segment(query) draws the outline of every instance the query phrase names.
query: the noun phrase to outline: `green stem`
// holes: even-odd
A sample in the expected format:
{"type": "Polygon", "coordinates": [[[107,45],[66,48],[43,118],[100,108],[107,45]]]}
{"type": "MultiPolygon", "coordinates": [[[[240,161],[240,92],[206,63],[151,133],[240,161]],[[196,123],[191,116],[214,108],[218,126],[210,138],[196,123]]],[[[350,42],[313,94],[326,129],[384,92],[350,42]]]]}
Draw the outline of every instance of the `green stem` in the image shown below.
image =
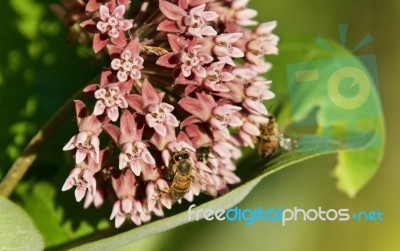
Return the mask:
{"type": "Polygon", "coordinates": [[[40,150],[44,145],[64,122],[67,119],[73,114],[74,109],[73,100],[81,97],[83,93],[82,90],[80,90],[75,94],[67,101],[61,107],[47,122],[37,133],[31,140],[24,150],[21,156],[15,161],[6,175],[3,179],[0,184],[0,195],[8,198],[15,188],[18,183],[27,171],[37,157],[40,150]]]}

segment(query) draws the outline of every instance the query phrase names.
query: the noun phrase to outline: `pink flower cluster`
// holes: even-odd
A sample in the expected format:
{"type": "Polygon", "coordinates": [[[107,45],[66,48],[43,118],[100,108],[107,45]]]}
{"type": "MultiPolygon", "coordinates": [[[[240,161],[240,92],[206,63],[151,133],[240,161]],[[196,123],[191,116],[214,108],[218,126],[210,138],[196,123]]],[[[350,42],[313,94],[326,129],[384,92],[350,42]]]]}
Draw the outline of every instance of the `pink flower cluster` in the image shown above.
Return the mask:
{"type": "MultiPolygon", "coordinates": [[[[268,112],[263,103],[275,96],[270,90],[271,82],[260,75],[272,68],[265,60],[265,56],[277,54],[278,37],[272,33],[277,22],[271,22],[259,24],[253,19],[258,12],[247,7],[248,0],[144,0],[139,9],[133,9],[129,0],[78,0],[81,9],[79,21],[82,33],[91,34],[93,51],[110,59],[110,64],[103,69],[99,82],[85,87],[83,91],[93,96],[93,108],[89,109],[82,101],[75,100],[76,114],[79,130],[62,149],[74,152],[76,165],[62,187],[63,191],[75,187],[75,197],[78,202],[84,199],[85,208],[92,204],[99,208],[107,199],[114,203],[111,216],[118,228],[127,218],[138,225],[149,221],[153,215],[162,217],[164,208],[170,209],[174,202],[170,195],[172,181],[166,178],[163,170],[174,163],[173,155],[183,151],[189,152],[193,169],[220,194],[227,193],[229,185],[239,183],[240,179],[235,173],[235,160],[241,157],[241,147],[254,147],[260,132],[259,125],[268,122],[268,112]],[[249,30],[247,26],[257,26],[249,30]]],[[[189,192],[183,197],[190,202],[201,192],[212,194],[193,180],[189,192]]],[[[65,13],[71,13],[70,5],[65,5],[65,13]]]]}

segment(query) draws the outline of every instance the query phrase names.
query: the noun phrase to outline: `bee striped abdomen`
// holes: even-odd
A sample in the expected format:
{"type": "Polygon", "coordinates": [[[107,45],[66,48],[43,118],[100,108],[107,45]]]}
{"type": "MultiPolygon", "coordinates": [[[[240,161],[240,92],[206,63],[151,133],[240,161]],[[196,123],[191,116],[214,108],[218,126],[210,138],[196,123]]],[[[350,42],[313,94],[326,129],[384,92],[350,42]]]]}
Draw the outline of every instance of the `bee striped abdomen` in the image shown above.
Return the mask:
{"type": "Polygon", "coordinates": [[[178,200],[185,196],[189,190],[191,185],[192,180],[190,175],[184,175],[186,176],[180,175],[176,175],[173,181],[170,191],[171,198],[174,200],[178,200]]]}

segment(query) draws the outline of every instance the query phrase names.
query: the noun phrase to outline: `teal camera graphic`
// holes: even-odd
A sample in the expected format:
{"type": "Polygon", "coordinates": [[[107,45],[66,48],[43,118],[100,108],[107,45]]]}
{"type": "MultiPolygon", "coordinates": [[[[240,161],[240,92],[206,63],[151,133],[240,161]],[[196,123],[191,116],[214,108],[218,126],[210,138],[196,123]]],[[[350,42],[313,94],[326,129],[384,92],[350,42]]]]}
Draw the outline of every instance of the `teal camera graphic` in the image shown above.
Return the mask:
{"type": "MultiPolygon", "coordinates": [[[[339,25],[342,45],[340,52],[323,39],[318,37],[316,43],[331,54],[330,59],[298,63],[287,65],[287,76],[293,125],[297,127],[310,127],[318,125],[316,133],[302,135],[299,140],[300,152],[302,148],[302,143],[316,138],[330,141],[333,144],[325,144],[323,149],[316,147],[315,151],[325,151],[334,146],[336,142],[345,142],[347,148],[381,148],[379,139],[367,144],[368,139],[377,138],[376,132],[369,131],[364,128],[366,123],[372,123],[376,118],[376,122],[383,115],[380,107],[376,107],[380,102],[378,92],[378,76],[376,58],[373,54],[355,56],[344,50],[348,25],[339,25]]],[[[353,52],[372,41],[371,35],[367,35],[352,51],[353,52]]]]}

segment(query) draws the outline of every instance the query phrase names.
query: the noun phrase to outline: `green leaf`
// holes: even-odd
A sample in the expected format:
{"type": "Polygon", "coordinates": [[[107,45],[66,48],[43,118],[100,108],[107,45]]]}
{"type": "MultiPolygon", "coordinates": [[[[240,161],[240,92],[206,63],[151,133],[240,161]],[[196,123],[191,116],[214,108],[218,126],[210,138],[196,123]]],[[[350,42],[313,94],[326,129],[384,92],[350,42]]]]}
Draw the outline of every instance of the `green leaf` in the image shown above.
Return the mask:
{"type": "Polygon", "coordinates": [[[102,210],[97,210],[92,208],[84,210],[81,204],[76,203],[71,193],[62,193],[60,187],[56,184],[40,181],[34,182],[24,182],[19,185],[16,191],[17,200],[27,211],[35,221],[46,241],[47,248],[56,246],[67,243],[80,237],[100,231],[110,226],[109,220],[107,219],[109,207],[102,210]]]}
{"type": "Polygon", "coordinates": [[[44,250],[44,242],[42,237],[40,233],[27,213],[20,208],[9,200],[5,198],[0,196],[0,236],[1,250],[44,250]]]}

